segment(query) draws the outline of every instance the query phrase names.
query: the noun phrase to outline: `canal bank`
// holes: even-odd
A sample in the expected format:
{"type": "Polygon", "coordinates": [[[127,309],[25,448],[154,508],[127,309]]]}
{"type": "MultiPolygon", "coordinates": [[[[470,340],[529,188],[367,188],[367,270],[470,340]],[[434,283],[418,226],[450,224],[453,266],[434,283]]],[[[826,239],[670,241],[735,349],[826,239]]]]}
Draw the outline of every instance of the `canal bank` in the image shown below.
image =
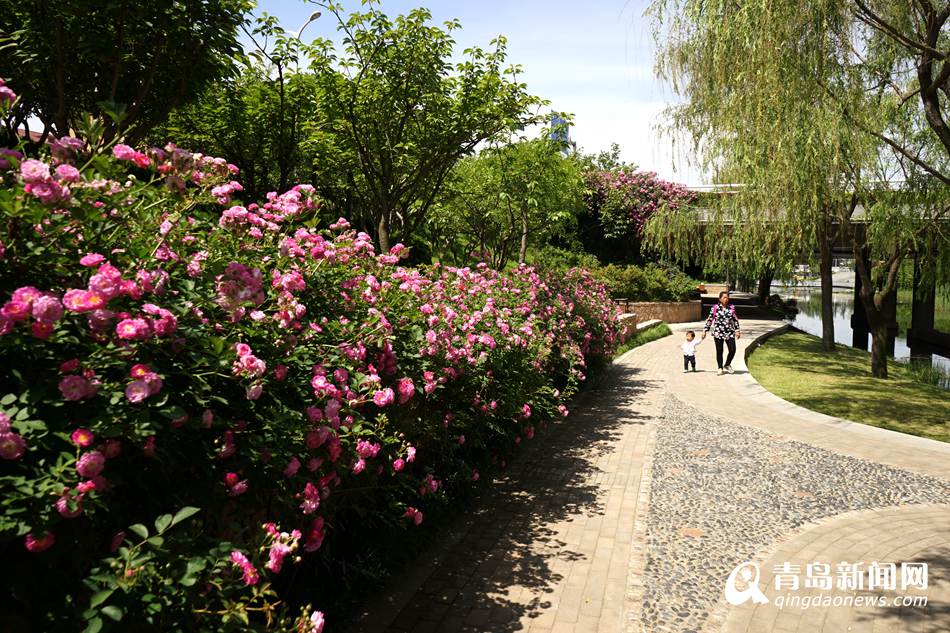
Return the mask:
{"type": "MultiPolygon", "coordinates": [[[[784,300],[794,299],[799,313],[784,319],[791,325],[805,332],[818,336],[822,335],[821,308],[822,303],[820,286],[808,283],[794,285],[777,282],[772,285],[770,293],[779,295],[784,300]]],[[[851,327],[851,315],[855,312],[854,293],[848,282],[854,278],[846,273],[839,273],[832,296],[835,341],[841,344],[852,346],[853,340],[853,331],[851,327]]],[[[894,360],[905,363],[911,361],[911,350],[907,343],[906,334],[906,326],[902,326],[895,340],[894,360]]],[[[931,363],[950,378],[950,357],[934,354],[931,363]]],[[[909,309],[909,305],[899,305],[899,313],[903,307],[909,309]]],[[[948,386],[946,380],[944,386],[948,386]]]]}

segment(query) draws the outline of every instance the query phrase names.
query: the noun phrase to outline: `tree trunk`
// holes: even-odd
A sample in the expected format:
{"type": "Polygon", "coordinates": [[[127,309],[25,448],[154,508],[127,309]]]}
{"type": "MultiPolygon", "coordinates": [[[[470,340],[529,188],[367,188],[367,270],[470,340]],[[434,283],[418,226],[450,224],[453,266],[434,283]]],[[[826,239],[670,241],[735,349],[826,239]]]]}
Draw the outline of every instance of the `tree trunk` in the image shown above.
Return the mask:
{"type": "Polygon", "coordinates": [[[388,253],[390,249],[390,238],[386,214],[384,213],[380,218],[377,227],[380,254],[388,253]]]}
{"type": "Polygon", "coordinates": [[[869,319],[872,339],[871,360],[872,372],[872,376],[876,378],[888,378],[887,361],[887,342],[888,326],[886,320],[882,319],[869,319]]]}
{"type": "Polygon", "coordinates": [[[830,232],[827,227],[820,239],[820,252],[821,306],[822,334],[822,348],[826,351],[834,351],[835,347],[834,338],[834,318],[833,295],[832,263],[832,246],[830,232]]]}
{"type": "Polygon", "coordinates": [[[757,290],[759,305],[763,306],[767,305],[770,294],[772,281],[774,274],[770,268],[760,276],[758,280],[758,286],[757,290]]]}
{"type": "Polygon", "coordinates": [[[522,215],[522,231],[519,252],[519,264],[523,264],[525,262],[527,246],[528,232],[528,224],[526,215],[522,215]]]}

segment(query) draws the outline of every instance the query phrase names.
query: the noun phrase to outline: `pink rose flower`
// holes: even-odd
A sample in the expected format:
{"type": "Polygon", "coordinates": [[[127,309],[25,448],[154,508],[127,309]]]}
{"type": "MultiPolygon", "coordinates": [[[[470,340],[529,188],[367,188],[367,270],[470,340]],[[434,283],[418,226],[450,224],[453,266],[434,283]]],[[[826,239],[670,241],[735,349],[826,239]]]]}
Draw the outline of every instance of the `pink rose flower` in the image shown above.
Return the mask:
{"type": "Polygon", "coordinates": [[[231,562],[242,571],[243,579],[246,585],[250,586],[255,585],[260,581],[260,574],[243,553],[236,550],[230,554],[231,562]]]}
{"type": "Polygon", "coordinates": [[[80,265],[87,267],[91,267],[96,266],[106,260],[103,255],[96,253],[90,253],[80,258],[80,265]]]}
{"type": "Polygon", "coordinates": [[[33,553],[38,553],[46,550],[53,546],[55,542],[55,537],[52,532],[48,532],[39,537],[37,537],[31,533],[26,535],[24,540],[26,549],[33,553]]]}
{"type": "Polygon", "coordinates": [[[151,389],[148,382],[144,380],[135,380],[128,384],[125,390],[125,395],[128,400],[133,403],[139,403],[143,401],[151,395],[151,389]]]}
{"type": "Polygon", "coordinates": [[[403,404],[411,398],[415,392],[415,387],[413,381],[409,378],[402,378],[397,383],[397,391],[399,395],[399,404],[403,404]]]}
{"type": "Polygon", "coordinates": [[[388,387],[384,389],[376,391],[373,396],[373,402],[379,407],[384,407],[392,403],[395,399],[395,395],[392,389],[388,387]]]}
{"type": "Polygon", "coordinates": [[[147,320],[140,318],[127,318],[119,322],[116,326],[116,333],[119,338],[125,340],[142,340],[149,337],[151,330],[147,320]]]}
{"type": "Polygon", "coordinates": [[[292,477],[296,475],[299,470],[301,466],[301,463],[297,457],[292,457],[288,464],[284,469],[283,474],[288,477],[292,477]]]}
{"type": "Polygon", "coordinates": [[[39,321],[50,323],[56,322],[63,316],[64,310],[59,298],[51,294],[45,294],[33,300],[32,309],[32,316],[39,321]]]}
{"type": "Polygon", "coordinates": [[[71,435],[71,440],[76,446],[84,448],[90,446],[94,441],[94,434],[89,430],[81,428],[74,431],[71,435]]]}
{"type": "Polygon", "coordinates": [[[20,164],[20,173],[22,178],[25,183],[41,183],[50,179],[50,170],[49,165],[38,160],[32,159],[27,159],[20,164]]]}
{"type": "Polygon", "coordinates": [[[325,621],[323,612],[318,611],[314,611],[307,620],[302,620],[298,628],[301,633],[322,633],[324,628],[325,621]]]}
{"type": "Polygon", "coordinates": [[[106,458],[100,451],[91,451],[82,454],[76,464],[76,469],[80,476],[87,478],[93,478],[100,474],[104,468],[106,462],[106,458]]]}
{"type": "Polygon", "coordinates": [[[63,378],[60,382],[58,386],[61,393],[66,400],[73,401],[81,400],[95,395],[98,387],[82,376],[76,375],[70,375],[63,378]]]}
{"type": "Polygon", "coordinates": [[[0,433],[0,458],[7,460],[15,460],[20,458],[26,450],[26,444],[22,437],[16,433],[11,431],[8,431],[0,433]]]}
{"type": "Polygon", "coordinates": [[[81,176],[79,170],[74,166],[67,164],[60,164],[55,171],[57,177],[62,181],[71,183],[80,180],[81,176]]]}
{"type": "Polygon", "coordinates": [[[405,513],[404,512],[404,517],[409,519],[417,526],[421,524],[424,518],[422,512],[413,507],[408,507],[405,513]]]}

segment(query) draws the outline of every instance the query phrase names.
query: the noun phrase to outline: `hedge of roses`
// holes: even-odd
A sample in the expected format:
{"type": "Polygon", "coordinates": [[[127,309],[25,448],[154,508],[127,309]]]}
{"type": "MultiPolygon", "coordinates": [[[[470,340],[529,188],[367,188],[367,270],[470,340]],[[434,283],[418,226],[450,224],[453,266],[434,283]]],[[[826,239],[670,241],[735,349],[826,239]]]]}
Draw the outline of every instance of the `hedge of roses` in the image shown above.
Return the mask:
{"type": "Polygon", "coordinates": [[[0,381],[0,539],[6,573],[0,628],[19,631],[178,630],[323,630],[325,605],[307,603],[316,587],[334,586],[333,573],[385,535],[416,529],[427,513],[495,468],[548,421],[567,414],[566,404],[589,373],[609,360],[615,341],[614,309],[603,287],[580,269],[549,279],[526,267],[503,274],[485,268],[401,267],[402,245],[377,255],[370,238],[341,219],[321,230],[321,206],[311,186],[301,185],[258,204],[241,205],[236,169],[223,161],[170,146],[141,151],[119,144],[94,155],[80,139],[62,138],[37,160],[6,149],[0,156],[0,348],[5,366],[0,381]]]}

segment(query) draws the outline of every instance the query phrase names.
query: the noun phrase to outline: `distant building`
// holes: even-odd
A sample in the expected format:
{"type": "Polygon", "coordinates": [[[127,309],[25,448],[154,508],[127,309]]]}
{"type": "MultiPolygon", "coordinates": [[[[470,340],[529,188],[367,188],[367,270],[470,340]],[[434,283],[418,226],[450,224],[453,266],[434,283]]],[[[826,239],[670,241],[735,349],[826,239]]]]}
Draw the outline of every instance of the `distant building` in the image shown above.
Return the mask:
{"type": "Polygon", "coordinates": [[[550,139],[562,143],[566,146],[570,146],[571,143],[569,133],[570,127],[568,122],[557,114],[552,114],[550,122],[551,128],[550,139]]]}

